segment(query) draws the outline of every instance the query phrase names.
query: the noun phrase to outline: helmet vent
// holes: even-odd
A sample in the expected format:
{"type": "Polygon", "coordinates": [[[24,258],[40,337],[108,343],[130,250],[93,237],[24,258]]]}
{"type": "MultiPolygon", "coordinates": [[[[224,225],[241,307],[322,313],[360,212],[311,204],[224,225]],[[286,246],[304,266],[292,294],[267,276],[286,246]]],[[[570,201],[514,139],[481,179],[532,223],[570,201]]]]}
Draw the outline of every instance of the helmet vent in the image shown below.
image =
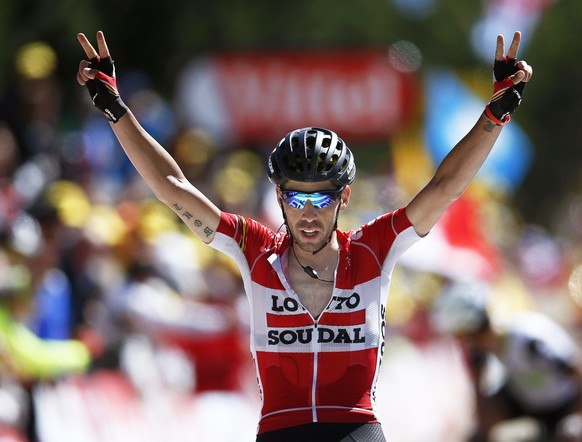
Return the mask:
{"type": "Polygon", "coordinates": [[[337,163],[339,158],[338,155],[334,154],[327,162],[325,160],[326,156],[324,155],[320,155],[320,162],[319,172],[323,173],[327,173],[331,171],[335,166],[337,163]]]}
{"type": "Polygon", "coordinates": [[[317,165],[316,169],[318,173],[323,173],[327,171],[325,166],[325,161],[326,155],[322,153],[321,152],[318,156],[317,165]]]}
{"type": "Polygon", "coordinates": [[[316,136],[307,136],[306,139],[306,144],[307,148],[312,150],[315,148],[316,136]]]}
{"type": "Polygon", "coordinates": [[[289,162],[290,167],[294,168],[296,172],[301,173],[304,171],[303,164],[302,160],[300,155],[295,155],[293,163],[289,162]]]}

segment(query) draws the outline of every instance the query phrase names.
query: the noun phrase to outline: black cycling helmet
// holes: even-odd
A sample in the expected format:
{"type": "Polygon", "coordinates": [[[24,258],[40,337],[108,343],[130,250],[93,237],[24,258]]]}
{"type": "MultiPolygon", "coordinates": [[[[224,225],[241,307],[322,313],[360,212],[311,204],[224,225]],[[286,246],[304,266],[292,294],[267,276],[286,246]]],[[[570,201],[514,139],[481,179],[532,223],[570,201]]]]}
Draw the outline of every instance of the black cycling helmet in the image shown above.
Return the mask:
{"type": "Polygon", "coordinates": [[[302,182],[313,182],[332,181],[338,188],[353,183],[356,171],[353,154],[342,139],[334,132],[330,130],[316,127],[306,127],[289,132],[277,145],[270,155],[268,162],[268,176],[271,182],[277,185],[281,185],[290,180],[302,182]]]}

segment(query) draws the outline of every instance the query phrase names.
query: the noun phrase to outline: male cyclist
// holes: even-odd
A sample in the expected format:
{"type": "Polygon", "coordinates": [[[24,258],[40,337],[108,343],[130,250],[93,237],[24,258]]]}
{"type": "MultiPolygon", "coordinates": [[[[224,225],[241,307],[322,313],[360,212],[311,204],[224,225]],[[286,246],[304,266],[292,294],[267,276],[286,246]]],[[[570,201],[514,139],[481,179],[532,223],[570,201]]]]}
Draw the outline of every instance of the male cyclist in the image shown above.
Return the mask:
{"type": "Polygon", "coordinates": [[[574,440],[580,440],[579,428],[567,428],[579,421],[582,402],[582,375],[578,345],[563,327],[548,317],[538,312],[526,311],[512,314],[502,321],[495,321],[489,312],[488,303],[489,288],[484,284],[471,281],[452,281],[444,287],[433,306],[432,317],[436,329],[442,333],[449,334],[458,340],[467,356],[467,365],[473,381],[476,398],[476,429],[470,440],[474,442],[489,441],[496,425],[515,419],[527,417],[536,420],[540,427],[536,441],[550,442],[570,440],[578,432],[574,440]]]}
{"type": "Polygon", "coordinates": [[[305,128],[292,131],[281,140],[270,155],[268,177],[277,187],[277,197],[285,220],[286,232],[274,232],[251,218],[223,212],[187,180],[174,159],[143,128],[119,97],[113,64],[103,33],[97,32],[97,51],[82,33],[77,36],[88,58],[80,63],[77,80],[88,88],[94,103],[110,120],[112,129],[134,165],[159,199],[170,207],[202,241],[232,257],[239,266],[251,308],[251,347],[262,397],[262,406],[257,441],[385,441],[384,435],[375,413],[375,385],[382,356],[385,327],[385,310],[391,273],[398,257],[414,242],[428,233],[448,206],[460,196],[487,157],[504,125],[520,102],[524,86],[532,77],[532,69],[525,61],[516,61],[521,35],[517,31],[506,55],[503,36],[498,36],[494,67],[495,81],[493,98],[476,124],[441,163],[433,178],[407,206],[381,216],[355,231],[343,232],[337,230],[337,218],[350,200],[350,189],[356,170],[353,154],[342,139],[329,129],[305,128]]]}

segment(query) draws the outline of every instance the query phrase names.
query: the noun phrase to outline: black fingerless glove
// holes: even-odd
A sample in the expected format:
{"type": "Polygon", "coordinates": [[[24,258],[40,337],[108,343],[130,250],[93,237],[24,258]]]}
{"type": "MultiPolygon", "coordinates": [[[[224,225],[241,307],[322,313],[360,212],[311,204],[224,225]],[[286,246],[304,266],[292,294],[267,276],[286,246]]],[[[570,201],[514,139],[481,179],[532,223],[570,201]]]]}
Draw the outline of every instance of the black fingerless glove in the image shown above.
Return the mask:
{"type": "Polygon", "coordinates": [[[116,123],[126,113],[128,109],[121,99],[117,87],[113,60],[109,57],[102,59],[98,56],[90,60],[90,67],[99,71],[93,80],[89,80],[86,84],[92,100],[95,106],[104,113],[111,122],[116,123]]]}
{"type": "Polygon", "coordinates": [[[509,77],[517,72],[518,68],[515,66],[516,60],[507,58],[503,60],[495,60],[493,71],[495,77],[493,96],[491,100],[487,105],[485,110],[486,116],[500,126],[507,124],[510,120],[510,114],[520,105],[526,83],[522,81],[515,86],[509,77]]]}

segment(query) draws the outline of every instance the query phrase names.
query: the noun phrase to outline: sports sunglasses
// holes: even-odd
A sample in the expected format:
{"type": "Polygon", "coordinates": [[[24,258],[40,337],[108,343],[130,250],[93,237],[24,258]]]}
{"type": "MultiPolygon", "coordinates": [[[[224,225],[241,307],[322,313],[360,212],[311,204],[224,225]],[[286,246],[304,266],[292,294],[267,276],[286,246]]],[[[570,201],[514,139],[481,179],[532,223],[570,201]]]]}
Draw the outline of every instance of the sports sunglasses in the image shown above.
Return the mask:
{"type": "Polygon", "coordinates": [[[292,190],[285,190],[281,189],[281,193],[283,201],[290,206],[297,209],[303,209],[309,200],[311,202],[314,208],[319,209],[325,208],[335,203],[340,197],[344,189],[343,185],[342,187],[336,190],[324,190],[308,193],[292,190]]]}

